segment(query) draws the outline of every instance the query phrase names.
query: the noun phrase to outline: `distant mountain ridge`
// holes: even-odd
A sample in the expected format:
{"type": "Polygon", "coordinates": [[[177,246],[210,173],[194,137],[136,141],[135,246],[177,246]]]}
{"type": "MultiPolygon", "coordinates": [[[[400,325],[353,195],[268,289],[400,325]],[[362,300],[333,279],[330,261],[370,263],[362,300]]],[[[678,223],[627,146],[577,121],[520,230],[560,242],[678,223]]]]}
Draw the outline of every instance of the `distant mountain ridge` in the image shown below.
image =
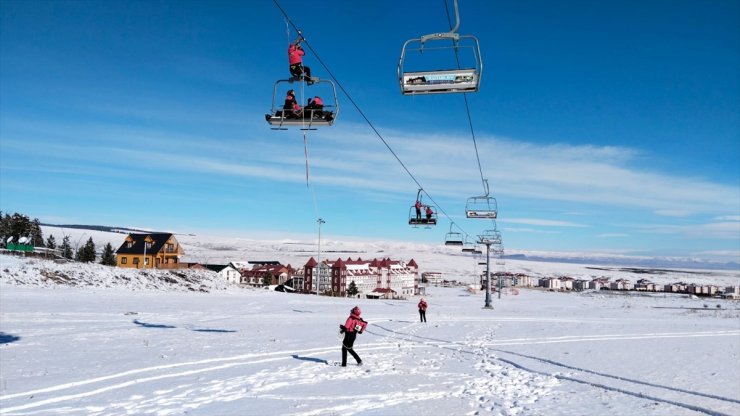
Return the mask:
{"type": "Polygon", "coordinates": [[[89,230],[109,232],[124,233],[155,233],[159,231],[156,231],[139,229],[127,227],[117,227],[101,225],[68,224],[60,224],[40,223],[40,225],[45,226],[64,228],[89,230]]]}
{"type": "Polygon", "coordinates": [[[730,270],[736,270],[740,269],[740,263],[734,262],[715,262],[693,258],[669,257],[648,257],[604,256],[606,255],[585,256],[575,253],[571,255],[565,255],[563,252],[550,256],[546,255],[520,254],[505,255],[505,259],[510,259],[540,262],[570,263],[577,264],[594,264],[625,267],[626,266],[656,268],[654,267],[691,269],[730,270]]]}

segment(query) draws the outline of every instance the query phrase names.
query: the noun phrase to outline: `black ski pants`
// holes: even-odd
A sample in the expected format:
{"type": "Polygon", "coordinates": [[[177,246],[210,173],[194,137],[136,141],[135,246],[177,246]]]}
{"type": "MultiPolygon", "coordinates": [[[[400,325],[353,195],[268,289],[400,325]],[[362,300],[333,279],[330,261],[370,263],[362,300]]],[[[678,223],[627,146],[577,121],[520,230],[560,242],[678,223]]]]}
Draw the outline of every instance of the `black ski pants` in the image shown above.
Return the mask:
{"type": "Polygon", "coordinates": [[[355,341],[357,333],[353,331],[354,332],[345,332],[345,333],[342,345],[342,366],[346,366],[347,358],[347,351],[351,354],[357,362],[358,364],[362,361],[358,354],[353,350],[353,345],[355,341]]]}

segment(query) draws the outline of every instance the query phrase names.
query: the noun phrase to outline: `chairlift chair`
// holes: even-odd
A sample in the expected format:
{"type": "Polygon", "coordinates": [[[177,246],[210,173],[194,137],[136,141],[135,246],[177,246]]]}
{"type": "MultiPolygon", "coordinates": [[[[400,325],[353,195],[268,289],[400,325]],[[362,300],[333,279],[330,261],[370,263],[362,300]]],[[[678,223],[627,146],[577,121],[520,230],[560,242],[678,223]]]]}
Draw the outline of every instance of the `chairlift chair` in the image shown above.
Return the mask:
{"type": "Polygon", "coordinates": [[[406,41],[403,46],[398,66],[398,77],[402,94],[406,95],[423,94],[478,92],[482,73],[482,62],[479,43],[476,37],[468,35],[461,35],[456,33],[460,23],[457,0],[455,0],[454,5],[456,20],[456,26],[448,32],[425,35],[417,39],[411,39],[406,41]],[[428,41],[435,41],[435,45],[439,45],[439,41],[450,41],[452,45],[433,47],[426,50],[449,50],[454,53],[449,55],[449,62],[457,62],[452,57],[459,57],[458,52],[462,50],[469,50],[473,54],[469,54],[473,59],[471,67],[457,69],[419,70],[407,68],[407,52],[416,51],[422,54],[428,41]]]}
{"type": "Polygon", "coordinates": [[[497,203],[495,198],[486,195],[484,196],[477,196],[469,198],[466,203],[465,212],[467,218],[492,219],[497,219],[497,203]]]}
{"type": "Polygon", "coordinates": [[[409,210],[409,218],[408,223],[415,228],[422,226],[426,228],[431,228],[431,226],[435,226],[437,223],[437,213],[433,212],[430,218],[428,220],[426,214],[422,211],[420,218],[417,218],[414,205],[412,205],[409,210]]]}
{"type": "Polygon", "coordinates": [[[445,236],[445,245],[450,246],[463,246],[463,237],[462,233],[452,231],[452,224],[451,223],[450,228],[450,232],[448,232],[445,236]]]}
{"type": "Polygon", "coordinates": [[[466,241],[463,243],[462,252],[467,252],[472,253],[474,252],[476,248],[474,244],[472,242],[466,241]]]}
{"type": "MultiPolygon", "coordinates": [[[[278,86],[284,83],[291,84],[297,80],[292,79],[278,80],[274,87],[272,105],[270,113],[265,115],[266,121],[271,125],[273,130],[287,130],[287,127],[299,127],[303,130],[316,130],[317,127],[331,127],[338,116],[339,110],[336,88],[334,84],[331,80],[317,79],[314,78],[313,85],[325,85],[331,87],[333,102],[324,102],[323,109],[309,109],[305,108],[305,103],[299,103],[303,109],[303,117],[298,117],[291,114],[285,114],[283,106],[276,104],[279,96],[278,86]]],[[[311,86],[311,91],[318,90],[311,86]]],[[[328,91],[325,88],[317,91],[328,91]]],[[[325,93],[322,98],[326,97],[325,93]]]]}

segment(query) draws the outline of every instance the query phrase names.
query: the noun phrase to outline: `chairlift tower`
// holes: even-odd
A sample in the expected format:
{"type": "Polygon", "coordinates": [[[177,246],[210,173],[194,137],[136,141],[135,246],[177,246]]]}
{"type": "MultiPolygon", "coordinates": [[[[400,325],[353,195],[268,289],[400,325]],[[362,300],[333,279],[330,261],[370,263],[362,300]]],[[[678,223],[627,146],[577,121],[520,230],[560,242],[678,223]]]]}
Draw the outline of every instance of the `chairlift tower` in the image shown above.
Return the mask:
{"type": "MultiPolygon", "coordinates": [[[[491,239],[491,235],[484,233],[478,236],[479,238],[478,242],[485,245],[487,249],[486,254],[486,291],[485,304],[483,309],[493,309],[491,302],[491,295],[490,290],[491,286],[490,281],[490,260],[491,246],[495,242],[491,239]]],[[[500,288],[499,290],[499,297],[500,295],[500,288]]]]}

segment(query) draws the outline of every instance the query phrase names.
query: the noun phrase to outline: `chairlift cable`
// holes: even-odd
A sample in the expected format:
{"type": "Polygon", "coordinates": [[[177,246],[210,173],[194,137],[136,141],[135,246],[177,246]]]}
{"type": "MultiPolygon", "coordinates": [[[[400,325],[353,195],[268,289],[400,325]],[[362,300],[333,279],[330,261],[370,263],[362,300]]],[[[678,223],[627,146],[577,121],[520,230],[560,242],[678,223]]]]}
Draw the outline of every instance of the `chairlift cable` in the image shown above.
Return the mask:
{"type": "MultiPolygon", "coordinates": [[[[463,95],[467,117],[475,152],[481,180],[485,196],[489,196],[490,188],[484,176],[476,138],[471,115],[470,108],[467,96],[467,93],[463,93],[463,95]]],[[[456,25],[453,29],[447,0],[443,0],[444,2],[448,23],[452,31],[457,30],[459,26],[459,13],[456,2],[455,4],[456,25]]],[[[461,68],[458,49],[454,48],[455,56],[458,69],[461,68]]],[[[490,211],[490,200],[488,206],[490,211]]],[[[495,227],[495,220],[493,220],[494,225],[495,227]]]]}
{"type": "MultiPolygon", "coordinates": [[[[308,41],[305,38],[302,43],[306,45],[316,59],[344,94],[375,134],[391,153],[417,186],[429,199],[437,209],[438,213],[442,213],[448,220],[455,224],[465,235],[470,235],[462,229],[452,218],[432,197],[423,187],[418,180],[404,163],[361,109],[349,93],[324,62],[308,41]]],[[[298,32],[298,28],[277,0],[273,0],[274,3],[289,24],[298,32]]]]}
{"type": "MultiPolygon", "coordinates": [[[[474,129],[468,101],[467,97],[467,93],[463,93],[468,122],[470,130],[474,145],[475,152],[479,169],[481,179],[483,183],[484,189],[485,194],[488,195],[488,190],[485,184],[483,172],[474,129]]],[[[445,9],[449,26],[453,30],[447,0],[443,0],[445,5],[445,9]]],[[[456,47],[454,50],[456,62],[459,70],[461,67],[459,59],[459,53],[456,47]]],[[[457,17],[457,25],[454,29],[456,29],[459,24],[459,17],[457,17]]],[[[456,16],[458,16],[458,11],[456,7],[456,16]]]]}

